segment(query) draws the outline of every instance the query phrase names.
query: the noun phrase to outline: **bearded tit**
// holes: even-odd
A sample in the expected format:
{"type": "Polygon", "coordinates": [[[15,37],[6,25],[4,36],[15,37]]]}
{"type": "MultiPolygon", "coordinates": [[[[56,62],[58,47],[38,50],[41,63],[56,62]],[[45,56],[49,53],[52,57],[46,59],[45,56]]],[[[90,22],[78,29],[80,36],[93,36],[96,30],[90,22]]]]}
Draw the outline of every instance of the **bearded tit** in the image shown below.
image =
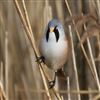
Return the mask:
{"type": "Polygon", "coordinates": [[[58,20],[54,19],[50,21],[49,22],[47,26],[46,30],[40,42],[39,49],[42,56],[41,55],[42,60],[50,69],[54,70],[55,73],[54,80],[49,82],[50,88],[51,88],[55,85],[56,73],[60,68],[61,70],[63,66],[66,62],[68,57],[67,58],[68,52],[68,41],[66,36],[62,25],[58,20]]]}

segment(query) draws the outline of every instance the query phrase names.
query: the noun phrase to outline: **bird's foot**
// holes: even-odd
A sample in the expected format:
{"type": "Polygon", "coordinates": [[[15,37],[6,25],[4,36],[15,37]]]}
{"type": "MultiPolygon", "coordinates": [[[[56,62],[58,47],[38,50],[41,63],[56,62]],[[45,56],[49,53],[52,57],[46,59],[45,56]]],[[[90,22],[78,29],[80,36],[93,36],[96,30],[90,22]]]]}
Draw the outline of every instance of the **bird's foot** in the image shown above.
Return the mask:
{"type": "Polygon", "coordinates": [[[39,58],[38,56],[36,62],[42,63],[42,61],[45,65],[45,60],[44,56],[40,56],[39,58]]]}
{"type": "Polygon", "coordinates": [[[53,88],[55,85],[55,80],[51,81],[49,81],[49,89],[53,88]]]}

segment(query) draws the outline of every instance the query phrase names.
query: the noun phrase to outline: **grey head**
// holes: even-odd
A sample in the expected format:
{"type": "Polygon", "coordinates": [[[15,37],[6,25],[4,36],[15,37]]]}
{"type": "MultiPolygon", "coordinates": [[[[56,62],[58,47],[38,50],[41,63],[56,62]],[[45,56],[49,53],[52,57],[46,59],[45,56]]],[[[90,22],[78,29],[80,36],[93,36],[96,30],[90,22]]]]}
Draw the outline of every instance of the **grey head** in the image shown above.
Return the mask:
{"type": "Polygon", "coordinates": [[[51,27],[59,26],[57,27],[62,27],[62,25],[57,19],[53,19],[49,21],[48,25],[49,29],[51,27]]]}
{"type": "Polygon", "coordinates": [[[63,27],[61,23],[56,19],[53,19],[49,21],[47,28],[46,35],[46,39],[48,43],[50,33],[53,32],[55,33],[55,38],[57,43],[61,37],[62,38],[66,36],[65,35],[63,27]]]}

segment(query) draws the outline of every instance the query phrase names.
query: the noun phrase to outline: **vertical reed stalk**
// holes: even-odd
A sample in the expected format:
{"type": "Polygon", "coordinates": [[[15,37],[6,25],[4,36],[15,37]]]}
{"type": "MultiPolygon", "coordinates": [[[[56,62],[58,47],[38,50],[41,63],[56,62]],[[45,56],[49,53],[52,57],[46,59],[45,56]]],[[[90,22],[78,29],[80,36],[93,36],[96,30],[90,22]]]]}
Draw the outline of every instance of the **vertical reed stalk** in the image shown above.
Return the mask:
{"type": "MultiPolygon", "coordinates": [[[[76,60],[75,56],[74,47],[72,34],[71,26],[69,26],[69,30],[71,42],[72,52],[73,65],[75,74],[76,86],[77,91],[79,92],[80,88],[79,90],[79,84],[78,73],[76,64],[76,60]]],[[[81,100],[80,94],[78,94],[78,100],[81,100]]]]}
{"type": "Polygon", "coordinates": [[[9,65],[8,61],[9,63],[8,58],[8,33],[6,31],[5,36],[5,74],[6,86],[5,91],[6,89],[6,100],[9,100],[9,83],[8,85],[9,81],[9,66],[7,65],[9,65]]]}
{"type": "MultiPolygon", "coordinates": [[[[67,78],[67,91],[71,91],[70,90],[70,81],[68,76],[67,78]]],[[[68,92],[68,100],[71,100],[71,96],[70,92],[68,92]]]]}

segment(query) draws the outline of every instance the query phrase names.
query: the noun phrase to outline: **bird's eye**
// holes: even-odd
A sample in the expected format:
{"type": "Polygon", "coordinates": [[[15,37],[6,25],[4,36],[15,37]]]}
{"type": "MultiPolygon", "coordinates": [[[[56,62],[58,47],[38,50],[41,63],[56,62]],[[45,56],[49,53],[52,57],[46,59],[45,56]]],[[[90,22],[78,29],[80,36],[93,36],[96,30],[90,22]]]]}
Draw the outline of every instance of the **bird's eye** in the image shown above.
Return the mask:
{"type": "Polygon", "coordinates": [[[59,39],[59,32],[57,28],[57,25],[54,29],[54,31],[56,38],[57,43],[59,39]]]}
{"type": "Polygon", "coordinates": [[[49,35],[50,29],[49,27],[46,34],[46,39],[48,43],[49,35]]]}

